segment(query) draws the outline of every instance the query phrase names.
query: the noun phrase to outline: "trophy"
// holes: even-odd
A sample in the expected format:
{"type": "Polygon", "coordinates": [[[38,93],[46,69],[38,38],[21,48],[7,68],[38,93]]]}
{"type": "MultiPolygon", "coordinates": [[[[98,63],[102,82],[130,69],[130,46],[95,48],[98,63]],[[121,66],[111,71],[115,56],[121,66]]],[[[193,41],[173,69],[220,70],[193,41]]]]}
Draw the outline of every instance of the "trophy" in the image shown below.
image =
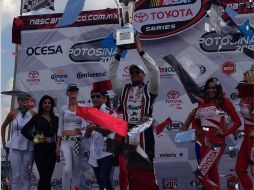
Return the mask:
{"type": "Polygon", "coordinates": [[[127,49],[131,49],[135,48],[135,39],[134,37],[135,31],[132,25],[133,17],[135,6],[135,0],[119,0],[120,5],[119,5],[118,9],[119,17],[119,23],[121,24],[121,28],[116,31],[116,45],[120,48],[125,50],[127,49]]]}

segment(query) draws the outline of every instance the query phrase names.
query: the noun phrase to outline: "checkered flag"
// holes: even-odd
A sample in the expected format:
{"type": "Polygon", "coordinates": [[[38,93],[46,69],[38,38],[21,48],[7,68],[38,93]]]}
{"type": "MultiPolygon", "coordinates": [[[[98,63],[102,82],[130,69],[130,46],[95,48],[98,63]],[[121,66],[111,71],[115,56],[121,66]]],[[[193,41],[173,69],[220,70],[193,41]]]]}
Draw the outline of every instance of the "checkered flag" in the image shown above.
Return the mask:
{"type": "Polygon", "coordinates": [[[47,8],[53,10],[54,10],[54,0],[23,0],[22,2],[21,13],[25,13],[29,12],[33,10],[38,10],[42,8],[47,8]]]}
{"type": "Polygon", "coordinates": [[[79,153],[81,141],[80,139],[76,139],[75,141],[75,145],[73,150],[76,155],[79,155],[79,153]]]}

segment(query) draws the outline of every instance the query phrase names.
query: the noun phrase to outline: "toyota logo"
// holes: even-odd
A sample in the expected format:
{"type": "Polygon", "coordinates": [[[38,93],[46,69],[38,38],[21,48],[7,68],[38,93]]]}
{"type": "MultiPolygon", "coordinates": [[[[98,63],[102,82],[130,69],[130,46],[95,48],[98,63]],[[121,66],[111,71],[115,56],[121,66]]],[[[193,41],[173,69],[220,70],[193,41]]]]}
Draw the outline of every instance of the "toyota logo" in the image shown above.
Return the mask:
{"type": "Polygon", "coordinates": [[[144,21],[148,20],[148,14],[143,12],[141,12],[136,14],[135,13],[134,19],[135,21],[141,23],[142,22],[146,22],[144,21]]]}
{"type": "Polygon", "coordinates": [[[30,79],[31,78],[38,78],[39,74],[39,72],[37,71],[30,71],[28,75],[30,79]]]}
{"type": "Polygon", "coordinates": [[[176,99],[180,96],[180,92],[173,90],[171,91],[169,91],[167,95],[169,99],[176,99]]]}

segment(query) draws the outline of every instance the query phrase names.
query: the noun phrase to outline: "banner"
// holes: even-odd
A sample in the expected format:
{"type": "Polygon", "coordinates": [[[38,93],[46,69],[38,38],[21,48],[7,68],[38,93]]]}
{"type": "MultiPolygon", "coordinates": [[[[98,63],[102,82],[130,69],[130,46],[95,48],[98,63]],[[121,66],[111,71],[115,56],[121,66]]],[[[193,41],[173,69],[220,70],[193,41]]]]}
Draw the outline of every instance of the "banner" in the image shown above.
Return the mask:
{"type": "MultiPolygon", "coordinates": [[[[33,15],[29,16],[21,16],[17,18],[14,18],[13,22],[12,33],[12,43],[15,43],[20,44],[21,42],[21,31],[27,30],[48,29],[52,29],[56,28],[56,26],[63,14],[59,13],[57,14],[33,15]]],[[[82,12],[81,13],[76,19],[76,22],[71,25],[67,26],[70,27],[77,27],[91,25],[107,24],[111,24],[118,23],[117,14],[117,10],[115,9],[106,9],[104,10],[98,10],[82,12]]]]}
{"type": "Polygon", "coordinates": [[[22,2],[21,13],[26,13],[31,11],[36,10],[43,8],[47,8],[53,10],[54,10],[54,0],[21,0],[22,2]]]}
{"type": "MultiPolygon", "coordinates": [[[[162,38],[154,36],[152,40],[141,41],[144,50],[152,56],[159,66],[160,74],[160,87],[158,96],[154,105],[154,118],[158,124],[170,117],[172,121],[159,135],[155,134],[156,146],[156,157],[155,161],[156,175],[160,189],[170,188],[176,186],[180,189],[188,189],[197,188],[201,185],[195,179],[193,172],[197,166],[194,147],[194,143],[174,143],[174,137],[182,126],[190,111],[197,106],[190,99],[181,81],[178,77],[174,69],[163,57],[173,55],[177,61],[188,73],[198,86],[202,86],[209,77],[217,77],[220,81],[226,94],[234,104],[236,109],[239,110],[239,101],[236,88],[239,81],[243,80],[243,73],[253,65],[253,60],[242,53],[242,49],[248,45],[251,49],[254,38],[242,39],[233,44],[226,36],[221,36],[213,32],[206,32],[205,24],[210,22],[208,18],[204,18],[173,37],[162,38]]],[[[102,20],[98,20],[95,26],[91,21],[86,26],[52,29],[22,30],[21,35],[21,45],[19,49],[17,70],[15,83],[16,89],[30,93],[33,97],[33,104],[36,108],[41,97],[46,94],[54,97],[56,101],[56,113],[61,106],[67,104],[66,87],[71,83],[76,83],[80,89],[79,102],[85,106],[91,106],[90,94],[93,82],[108,80],[108,74],[109,64],[116,52],[113,33],[119,26],[116,22],[103,24],[102,20]]],[[[228,145],[220,163],[221,189],[226,189],[227,182],[226,175],[230,170],[234,169],[236,152],[239,148],[239,142],[234,141],[232,136],[228,136],[226,144],[228,145]]],[[[136,50],[129,50],[126,55],[121,61],[118,72],[118,78],[124,83],[130,82],[128,67],[132,64],[143,64],[141,59],[136,50]]],[[[95,181],[92,173],[86,180],[95,181]]],[[[110,90],[110,98],[114,100],[114,92],[110,90]]],[[[83,15],[94,15],[96,12],[88,12],[83,15]]],[[[118,176],[115,176],[114,180],[118,180],[118,176]]],[[[230,117],[226,120],[230,123],[230,117]]],[[[28,21],[27,17],[22,19],[28,21]]],[[[37,16],[41,19],[44,16],[37,16]]],[[[203,1],[194,1],[200,3],[203,1]]],[[[252,18],[250,23],[254,22],[252,18]]],[[[146,81],[149,75],[147,73],[146,81]]]]}

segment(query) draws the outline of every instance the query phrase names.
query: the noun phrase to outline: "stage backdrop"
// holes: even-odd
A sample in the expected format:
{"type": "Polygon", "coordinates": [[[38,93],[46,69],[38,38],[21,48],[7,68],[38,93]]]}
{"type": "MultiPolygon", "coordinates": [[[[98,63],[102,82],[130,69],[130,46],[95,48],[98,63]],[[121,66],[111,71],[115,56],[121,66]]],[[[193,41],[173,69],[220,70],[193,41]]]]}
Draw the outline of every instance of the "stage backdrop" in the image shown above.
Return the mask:
{"type": "MultiPolygon", "coordinates": [[[[159,123],[170,117],[174,122],[156,137],[156,157],[155,162],[157,179],[160,189],[171,188],[177,185],[180,190],[199,189],[200,184],[195,179],[193,172],[197,165],[193,143],[176,143],[172,140],[183,124],[189,112],[198,105],[191,102],[183,85],[172,66],[162,58],[168,55],[173,55],[194,80],[197,85],[202,86],[209,77],[217,77],[220,81],[226,94],[234,104],[236,109],[239,110],[236,87],[239,81],[243,79],[243,72],[251,68],[253,61],[242,53],[242,46],[253,48],[254,37],[249,37],[232,44],[228,38],[206,30],[209,21],[201,7],[204,2],[200,0],[196,1],[180,1],[172,6],[172,1],[166,1],[162,4],[153,4],[149,1],[139,1],[138,8],[135,14],[135,26],[141,33],[143,49],[152,56],[159,66],[161,80],[159,93],[154,106],[154,119],[159,123]]],[[[76,23],[70,27],[62,28],[54,28],[60,15],[47,15],[20,17],[14,20],[14,35],[17,43],[20,38],[19,34],[21,30],[21,44],[18,51],[18,61],[15,85],[16,89],[28,92],[32,94],[31,106],[37,107],[40,99],[43,95],[48,94],[56,99],[56,113],[60,107],[67,103],[66,88],[70,83],[76,83],[80,89],[79,103],[87,106],[91,105],[90,93],[92,83],[108,79],[109,64],[116,52],[116,48],[114,40],[114,32],[119,26],[115,15],[116,10],[107,10],[84,12],[78,18],[76,23]]],[[[220,162],[220,170],[222,189],[226,189],[228,176],[234,175],[235,158],[241,139],[234,141],[230,135],[227,139],[227,148],[220,162]]],[[[123,83],[129,82],[128,65],[133,64],[143,64],[136,50],[129,50],[121,61],[118,76],[123,83]]],[[[82,178],[84,185],[92,189],[98,189],[92,169],[88,167],[82,178]]],[[[61,188],[61,164],[58,164],[52,180],[53,188],[57,189],[61,188]]],[[[118,172],[117,167],[113,182],[118,190],[118,172]]],[[[84,151],[81,156],[85,163],[90,153],[84,151]]],[[[36,185],[36,168],[33,179],[34,188],[36,185]]],[[[114,94],[111,90],[110,95],[114,99],[114,94]]],[[[249,20],[253,23],[253,17],[249,20]]]]}

